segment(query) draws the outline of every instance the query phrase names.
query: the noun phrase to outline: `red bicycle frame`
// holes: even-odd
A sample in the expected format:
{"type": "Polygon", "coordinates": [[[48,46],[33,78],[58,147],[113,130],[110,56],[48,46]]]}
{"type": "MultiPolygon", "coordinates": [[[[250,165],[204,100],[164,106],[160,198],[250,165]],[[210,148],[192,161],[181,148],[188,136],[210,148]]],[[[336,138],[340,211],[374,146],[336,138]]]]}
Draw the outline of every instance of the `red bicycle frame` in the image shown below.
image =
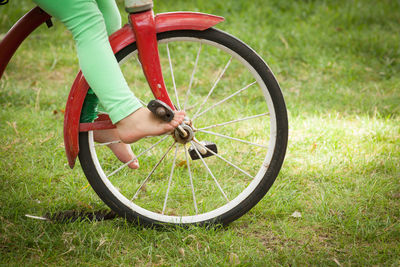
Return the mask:
{"type": "MultiPolygon", "coordinates": [[[[129,44],[136,42],[140,61],[146,78],[155,98],[164,102],[175,110],[175,108],[167,92],[164,81],[160,64],[156,34],[159,33],[174,30],[205,30],[223,21],[223,17],[200,13],[190,12],[180,12],[162,13],[155,16],[152,10],[142,12],[129,14],[130,25],[128,24],[110,36],[109,40],[114,53],[116,53],[129,44]]],[[[79,72],[72,86],[66,105],[64,119],[64,141],[66,153],[70,168],[74,167],[76,158],[79,152],[79,132],[94,130],[109,129],[115,127],[111,122],[107,116],[102,116],[93,123],[80,123],[80,117],[83,103],[89,87],[81,72],[79,72]]],[[[36,7],[26,14],[13,26],[0,43],[0,79],[9,61],[23,40],[39,26],[45,22],[49,22],[51,16],[46,13],[38,7],[36,7]]]]}

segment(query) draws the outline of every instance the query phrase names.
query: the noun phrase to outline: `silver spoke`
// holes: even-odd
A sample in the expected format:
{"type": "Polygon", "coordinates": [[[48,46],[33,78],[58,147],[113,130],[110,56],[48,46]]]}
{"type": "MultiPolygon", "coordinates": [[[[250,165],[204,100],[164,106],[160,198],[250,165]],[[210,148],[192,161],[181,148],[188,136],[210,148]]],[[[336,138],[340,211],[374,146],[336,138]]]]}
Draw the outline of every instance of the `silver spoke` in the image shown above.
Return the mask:
{"type": "Polygon", "coordinates": [[[256,83],[256,81],[252,83],[239,90],[233,94],[229,96],[215,104],[203,111],[196,116],[195,116],[191,119],[193,120],[199,117],[205,113],[221,104],[233,97],[247,89],[256,83]]]}
{"type": "Polygon", "coordinates": [[[188,89],[186,93],[186,96],[184,106],[184,110],[186,110],[186,108],[188,101],[192,85],[194,78],[194,76],[196,72],[199,58],[202,47],[202,43],[200,43],[199,50],[198,50],[196,58],[194,67],[192,73],[188,89]]]}
{"type": "Polygon", "coordinates": [[[137,98],[142,105],[147,106],[147,104],[143,101],[141,99],[137,98]]]}
{"type": "Polygon", "coordinates": [[[127,166],[135,160],[139,158],[140,156],[149,151],[166,139],[169,136],[167,135],[160,140],[154,144],[149,148],[141,153],[137,156],[135,157],[131,160],[125,163],[121,166],[115,170],[107,176],[106,177],[108,178],[121,170],[125,167],[127,166]]]}
{"type": "Polygon", "coordinates": [[[206,149],[207,151],[211,153],[215,156],[217,156],[217,157],[230,165],[244,174],[252,179],[254,179],[255,178],[248,173],[239,167],[227,160],[213,151],[209,149],[205,146],[203,145],[199,142],[198,144],[202,147],[206,149]]]}
{"type": "Polygon", "coordinates": [[[217,136],[228,139],[238,141],[244,143],[245,143],[256,146],[264,148],[267,148],[267,146],[262,145],[254,143],[244,140],[236,138],[221,134],[209,131],[201,130],[197,130],[200,132],[211,134],[217,136]]]}
{"type": "Polygon", "coordinates": [[[226,122],[213,125],[212,125],[205,127],[197,129],[198,131],[203,130],[209,129],[213,128],[230,124],[238,122],[252,119],[260,117],[269,115],[269,113],[263,113],[261,114],[260,114],[243,118],[238,119],[226,122]]]}
{"type": "Polygon", "coordinates": [[[205,162],[199,151],[198,151],[196,146],[191,142],[198,156],[201,160],[203,164],[206,168],[216,184],[218,188],[224,197],[227,201],[228,203],[229,201],[229,200],[227,196],[220,185],[215,177],[211,171],[208,166],[205,162]]]}
{"type": "Polygon", "coordinates": [[[174,75],[172,64],[171,58],[170,56],[170,52],[168,42],[166,46],[167,52],[169,63],[170,69],[173,85],[175,93],[175,96],[179,110],[181,110],[179,99],[176,86],[174,75]]]}
{"type": "Polygon", "coordinates": [[[176,144],[175,155],[174,154],[173,164],[171,170],[170,176],[169,178],[168,185],[166,193],[163,207],[162,214],[164,214],[166,207],[169,193],[171,185],[173,174],[175,168],[176,158],[177,158],[178,144],[176,144]]]}
{"type": "Polygon", "coordinates": [[[137,53],[135,53],[135,56],[136,60],[141,67],[142,67],[142,65],[139,58],[137,53]]]}
{"type": "Polygon", "coordinates": [[[188,156],[188,153],[186,147],[186,143],[184,146],[186,161],[188,169],[190,181],[191,185],[193,201],[196,214],[196,215],[198,214],[198,210],[197,205],[195,194],[193,182],[193,178],[191,173],[190,164],[188,156]]]}
{"type": "Polygon", "coordinates": [[[194,116],[195,118],[201,110],[204,105],[205,104],[212,93],[223,76],[230,64],[232,60],[232,58],[231,56],[224,68],[221,72],[207,96],[199,107],[197,111],[194,116]]]}
{"type": "Polygon", "coordinates": [[[135,199],[140,192],[143,187],[147,182],[151,176],[160,164],[164,159],[169,152],[175,144],[177,142],[174,142],[167,150],[163,155],[161,158],[153,168],[146,178],[142,183],[135,194],[131,200],[132,202],[135,199]]]}
{"type": "Polygon", "coordinates": [[[96,147],[101,146],[105,146],[111,144],[119,143],[122,141],[120,140],[116,140],[114,141],[103,143],[98,143],[94,145],[96,147]]]}
{"type": "Polygon", "coordinates": [[[195,108],[195,105],[193,105],[184,109],[186,112],[195,108]]]}

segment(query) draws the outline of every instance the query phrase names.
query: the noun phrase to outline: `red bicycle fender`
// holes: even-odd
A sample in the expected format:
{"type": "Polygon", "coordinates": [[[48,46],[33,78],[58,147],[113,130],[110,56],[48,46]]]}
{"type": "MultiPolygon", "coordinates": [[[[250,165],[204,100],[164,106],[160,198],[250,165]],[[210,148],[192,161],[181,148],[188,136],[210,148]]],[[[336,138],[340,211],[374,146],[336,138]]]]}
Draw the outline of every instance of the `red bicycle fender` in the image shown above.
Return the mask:
{"type": "MultiPolygon", "coordinates": [[[[82,106],[89,87],[81,72],[79,72],[73,84],[67,100],[64,117],[64,141],[66,153],[69,165],[72,170],[79,152],[79,144],[80,118],[82,106]]],[[[197,30],[202,31],[214,26],[219,23],[225,20],[223,17],[208,14],[193,12],[172,12],[168,13],[163,13],[155,15],[156,29],[157,33],[175,30],[197,30]]],[[[135,37],[131,26],[128,24],[110,36],[110,43],[114,53],[118,52],[129,44],[135,42],[135,37]]],[[[84,131],[90,128],[85,126],[84,131]]]]}

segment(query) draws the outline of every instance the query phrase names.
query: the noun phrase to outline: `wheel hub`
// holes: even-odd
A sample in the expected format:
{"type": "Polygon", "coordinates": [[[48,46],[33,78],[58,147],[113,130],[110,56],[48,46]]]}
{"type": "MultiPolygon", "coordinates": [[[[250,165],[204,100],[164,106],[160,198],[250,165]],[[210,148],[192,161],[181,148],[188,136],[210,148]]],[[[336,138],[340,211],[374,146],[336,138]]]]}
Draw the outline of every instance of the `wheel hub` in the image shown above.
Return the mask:
{"type": "Polygon", "coordinates": [[[183,136],[183,135],[180,130],[176,129],[174,130],[173,135],[173,136],[177,143],[185,144],[193,140],[194,136],[194,132],[191,126],[188,125],[184,123],[180,127],[186,132],[186,136],[183,136]]]}

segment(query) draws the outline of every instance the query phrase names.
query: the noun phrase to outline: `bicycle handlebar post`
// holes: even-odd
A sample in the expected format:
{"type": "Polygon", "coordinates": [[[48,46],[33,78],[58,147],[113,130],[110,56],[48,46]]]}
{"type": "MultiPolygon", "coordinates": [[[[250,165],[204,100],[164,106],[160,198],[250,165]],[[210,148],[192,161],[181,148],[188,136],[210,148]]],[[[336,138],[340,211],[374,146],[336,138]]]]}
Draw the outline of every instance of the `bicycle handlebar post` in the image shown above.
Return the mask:
{"type": "Polygon", "coordinates": [[[133,14],[131,13],[136,13],[145,11],[150,10],[153,8],[153,1],[151,0],[125,0],[125,9],[128,13],[133,14]]]}

